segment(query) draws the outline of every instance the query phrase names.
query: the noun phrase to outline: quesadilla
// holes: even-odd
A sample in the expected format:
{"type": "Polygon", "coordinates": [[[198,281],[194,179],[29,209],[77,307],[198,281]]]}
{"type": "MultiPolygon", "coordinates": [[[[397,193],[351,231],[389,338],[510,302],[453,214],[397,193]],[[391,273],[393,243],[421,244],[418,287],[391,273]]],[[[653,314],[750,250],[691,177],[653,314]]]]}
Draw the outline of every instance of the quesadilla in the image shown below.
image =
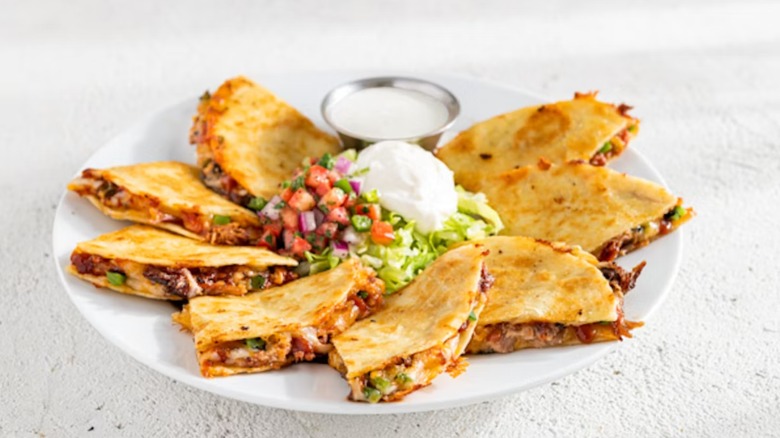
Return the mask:
{"type": "Polygon", "coordinates": [[[642,324],[626,321],[623,315],[623,295],[633,287],[644,266],[644,262],[628,272],[611,262],[599,262],[594,256],[575,247],[523,237],[495,236],[480,241],[490,252],[484,263],[495,279],[488,302],[480,317],[473,337],[467,348],[468,353],[505,353],[526,348],[536,348],[619,340],[623,337],[631,337],[630,330],[642,324]]]}
{"type": "Polygon", "coordinates": [[[207,188],[199,179],[197,169],[189,165],[172,161],[146,163],[102,169],[87,169],[68,185],[68,189],[86,198],[102,212],[115,219],[132,221],[152,225],[190,238],[207,241],[214,244],[237,245],[254,244],[260,237],[260,222],[256,214],[249,210],[238,206],[224,199],[207,188]]]}
{"type": "Polygon", "coordinates": [[[303,278],[281,287],[240,297],[201,297],[191,300],[180,313],[174,314],[173,319],[193,334],[202,376],[209,377],[259,372],[281,368],[294,362],[311,361],[318,355],[325,354],[331,349],[330,340],[353,324],[358,319],[365,318],[381,306],[384,289],[384,283],[376,278],[374,270],[362,266],[357,259],[352,259],[328,271],[303,278]]]}
{"type": "Polygon", "coordinates": [[[446,370],[454,377],[464,370],[467,363],[460,357],[471,337],[477,320],[485,303],[492,279],[484,268],[485,249],[474,245],[465,245],[445,253],[424,270],[411,284],[386,298],[386,306],[369,318],[360,321],[333,339],[334,350],[329,354],[329,364],[343,374],[352,389],[349,398],[354,401],[394,401],[419,388],[429,385],[434,378],[446,370]]]}
{"type": "Polygon", "coordinates": [[[297,265],[296,261],[257,247],[215,246],[173,234],[146,225],[134,225],[78,244],[71,256],[68,272],[99,287],[104,287],[123,293],[163,300],[183,300],[201,295],[242,295],[249,292],[283,284],[298,277],[288,268],[297,265]]]}
{"type": "Polygon", "coordinates": [[[582,94],[576,93],[573,100],[522,108],[476,124],[459,134],[451,141],[436,151],[436,156],[455,172],[455,181],[469,190],[478,191],[486,177],[535,163],[542,157],[553,163],[564,163],[574,160],[583,160],[599,166],[621,154],[631,140],[638,132],[639,121],[626,113],[632,107],[622,104],[617,106],[596,100],[596,93],[582,94]]]}
{"type": "Polygon", "coordinates": [[[317,157],[327,153],[337,153],[340,145],[336,138],[320,130],[308,119],[292,107],[262,87],[243,77],[237,77],[222,84],[213,95],[206,92],[201,98],[190,134],[190,142],[197,146],[198,166],[201,170],[204,183],[210,188],[233,202],[246,206],[256,197],[269,198],[275,194],[279,184],[290,176],[306,157],[317,157]]]}
{"type": "Polygon", "coordinates": [[[682,199],[675,197],[660,185],[606,168],[576,162],[554,165],[541,161],[538,165],[527,166],[490,178],[482,188],[490,203],[499,214],[506,226],[501,234],[523,236],[578,245],[605,261],[613,260],[618,256],[639,248],[662,236],[670,233],[694,216],[693,209],[682,207],[682,199]]]}

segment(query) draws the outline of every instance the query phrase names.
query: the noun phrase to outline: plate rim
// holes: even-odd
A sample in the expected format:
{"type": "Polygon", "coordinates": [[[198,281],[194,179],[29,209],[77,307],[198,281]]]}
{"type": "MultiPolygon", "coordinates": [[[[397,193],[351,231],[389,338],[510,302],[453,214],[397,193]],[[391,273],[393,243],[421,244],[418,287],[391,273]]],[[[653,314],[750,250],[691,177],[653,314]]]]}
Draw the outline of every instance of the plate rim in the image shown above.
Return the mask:
{"type": "MultiPolygon", "coordinates": [[[[162,362],[149,360],[138,354],[136,350],[110,331],[101,329],[93,317],[74,296],[67,284],[64,268],[56,251],[59,232],[57,224],[66,208],[65,204],[69,191],[65,188],[59,198],[52,223],[52,257],[60,285],[65,291],[74,306],[95,331],[126,355],[157,372],[171,379],[218,396],[230,398],[255,405],[288,410],[322,414],[353,415],[384,415],[404,413],[427,412],[466,406],[515,394],[549,383],[588,367],[620,346],[615,342],[589,345],[596,351],[579,360],[562,366],[543,378],[528,384],[502,389],[488,393],[454,399],[434,401],[424,404],[404,404],[403,401],[383,404],[354,404],[346,410],[324,403],[312,403],[306,400],[288,401],[265,397],[260,393],[248,395],[227,387],[216,388],[209,384],[211,380],[198,375],[189,375],[162,362]]],[[[667,300],[682,264],[684,248],[684,229],[679,229],[664,239],[674,239],[674,264],[664,282],[655,289],[657,297],[645,312],[642,320],[647,323],[667,300]]],[[[78,169],[84,169],[86,164],[133,132],[176,107],[195,100],[194,96],[164,106],[140,117],[128,125],[89,155],[78,169]]],[[[413,76],[451,78],[456,80],[480,83],[493,87],[510,90],[540,101],[550,100],[537,93],[523,88],[461,74],[418,72],[408,72],[413,76]]],[[[666,181],[656,167],[637,148],[630,148],[627,152],[633,154],[661,185],[668,189],[666,181]]],[[[370,71],[333,70],[327,73],[335,75],[352,75],[356,77],[378,73],[370,71]]],[[[297,72],[286,76],[304,76],[313,72],[297,72]]],[[[73,176],[77,176],[82,170],[78,170],[73,176]]],[[[283,75],[274,75],[278,78],[283,75]]]]}

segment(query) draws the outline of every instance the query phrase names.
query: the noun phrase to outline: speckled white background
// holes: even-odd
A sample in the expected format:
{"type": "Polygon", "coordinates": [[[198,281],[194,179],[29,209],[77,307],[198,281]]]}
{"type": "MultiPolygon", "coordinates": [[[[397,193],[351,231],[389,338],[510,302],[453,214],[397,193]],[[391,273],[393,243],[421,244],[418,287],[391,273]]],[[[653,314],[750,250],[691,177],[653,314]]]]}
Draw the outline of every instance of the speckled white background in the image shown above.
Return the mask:
{"type": "Polygon", "coordinates": [[[328,1],[160,2],[0,0],[0,270],[0,364],[0,436],[422,436],[780,436],[780,304],[777,253],[780,237],[780,3],[772,1],[539,2],[536,6],[517,2],[415,1],[404,2],[328,1]],[[102,339],[79,315],[57,283],[50,252],[50,233],[55,205],[67,181],[90,154],[142,114],[200,92],[237,73],[260,74],[355,68],[453,72],[524,87],[554,98],[566,98],[575,90],[600,89],[602,98],[630,102],[643,120],[642,134],[634,144],[662,171],[673,190],[697,208],[700,216],[687,226],[685,260],[669,301],[635,338],[590,368],[534,390],[474,406],[431,413],[366,418],[306,414],[269,409],[221,398],[183,386],[142,366],[102,339]]]}

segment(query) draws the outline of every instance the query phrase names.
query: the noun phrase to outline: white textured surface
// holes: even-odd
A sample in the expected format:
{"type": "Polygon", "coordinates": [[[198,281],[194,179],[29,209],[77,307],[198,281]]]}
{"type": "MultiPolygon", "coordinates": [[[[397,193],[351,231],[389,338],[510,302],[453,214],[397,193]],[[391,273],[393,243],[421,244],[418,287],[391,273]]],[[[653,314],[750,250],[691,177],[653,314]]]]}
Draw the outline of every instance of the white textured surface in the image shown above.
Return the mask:
{"type": "Polygon", "coordinates": [[[353,436],[376,435],[399,436],[619,436],[780,436],[780,300],[776,248],[780,247],[780,31],[780,3],[769,1],[631,2],[552,2],[524,7],[511,1],[490,2],[490,8],[478,9],[475,2],[320,2],[221,2],[119,2],[74,0],[66,2],[0,2],[0,149],[0,197],[4,211],[0,216],[0,351],[5,352],[0,379],[0,436],[353,436]],[[220,398],[180,385],[139,365],[103,340],[78,314],[58,285],[50,254],[50,230],[55,205],[67,180],[90,154],[140,115],[204,90],[237,73],[264,74],[347,68],[453,72],[513,84],[556,98],[568,97],[574,90],[601,89],[602,97],[632,103],[645,124],[636,146],[662,171],[671,187],[697,208],[700,216],[686,227],[686,257],[669,301],[637,335],[591,368],[528,392],[471,407],[422,414],[368,418],[315,415],[272,410],[220,398]]]}

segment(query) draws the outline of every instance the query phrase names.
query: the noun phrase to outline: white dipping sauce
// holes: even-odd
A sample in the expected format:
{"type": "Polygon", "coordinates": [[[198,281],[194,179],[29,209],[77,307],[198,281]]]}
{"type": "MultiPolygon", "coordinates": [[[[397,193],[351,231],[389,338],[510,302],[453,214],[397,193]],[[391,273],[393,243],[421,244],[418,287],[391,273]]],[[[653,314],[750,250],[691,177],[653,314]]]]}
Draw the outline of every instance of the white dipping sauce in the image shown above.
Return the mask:
{"type": "Polygon", "coordinates": [[[418,91],[389,87],[379,87],[360,90],[346,96],[334,104],[329,113],[332,122],[346,132],[361,137],[380,139],[397,139],[418,137],[438,129],[446,124],[449,114],[445,104],[430,96],[418,91]]]}
{"type": "Polygon", "coordinates": [[[399,214],[408,221],[415,221],[416,228],[421,232],[426,234],[441,228],[444,221],[457,211],[458,196],[455,190],[453,172],[432,154],[419,146],[400,141],[382,141],[365,148],[359,153],[355,169],[369,169],[362,177],[362,191],[378,190],[380,206],[399,214]]]}

